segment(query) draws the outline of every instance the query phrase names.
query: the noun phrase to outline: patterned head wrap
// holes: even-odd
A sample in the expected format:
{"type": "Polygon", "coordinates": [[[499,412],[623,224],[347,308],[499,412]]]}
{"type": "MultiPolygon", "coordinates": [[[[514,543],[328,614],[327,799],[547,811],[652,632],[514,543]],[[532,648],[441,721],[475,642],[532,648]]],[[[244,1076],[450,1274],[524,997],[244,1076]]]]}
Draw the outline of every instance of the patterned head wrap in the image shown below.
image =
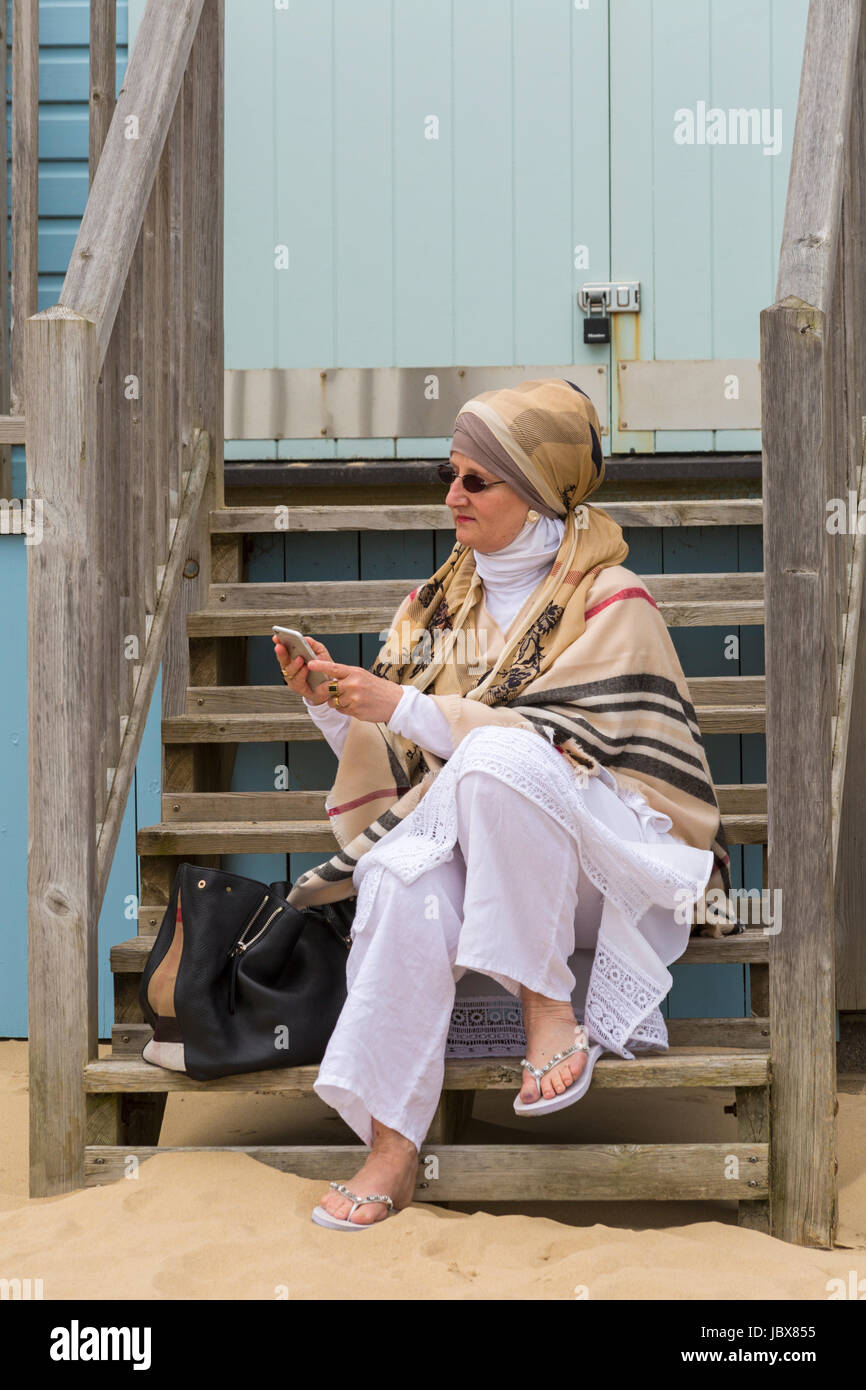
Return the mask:
{"type": "MultiPolygon", "coordinates": [[[[585,598],[600,568],[622,564],[629,552],[620,527],[603,509],[585,503],[605,478],[598,414],[589,397],[566,379],[527,380],[516,386],[483,392],[462,406],[455,423],[452,449],[480,462],[545,515],[564,518],[566,528],[552,568],[540,587],[524,628],[507,642],[491,671],[467,695],[494,705],[514,697],[517,688],[508,671],[521,645],[543,635],[544,669],[584,631],[585,598]]],[[[417,593],[409,618],[417,628],[440,627],[445,613],[452,640],[439,648],[445,663],[458,631],[481,596],[481,582],[476,573],[474,549],[458,541],[446,560],[417,593]]],[[[412,665],[399,653],[402,635],[394,631],[373,672],[424,689],[437,679],[438,661],[412,665]]]]}

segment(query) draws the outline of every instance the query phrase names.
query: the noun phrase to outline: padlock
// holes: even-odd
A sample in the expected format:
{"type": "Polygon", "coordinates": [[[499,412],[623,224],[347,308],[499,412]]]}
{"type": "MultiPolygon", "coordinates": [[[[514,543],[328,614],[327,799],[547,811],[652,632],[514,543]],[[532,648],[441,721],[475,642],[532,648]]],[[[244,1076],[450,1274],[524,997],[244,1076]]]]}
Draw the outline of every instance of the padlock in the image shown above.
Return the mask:
{"type": "Polygon", "coordinates": [[[604,295],[589,293],[587,297],[587,316],[584,322],[584,344],[610,344],[610,317],[607,311],[606,301],[604,295]]]}

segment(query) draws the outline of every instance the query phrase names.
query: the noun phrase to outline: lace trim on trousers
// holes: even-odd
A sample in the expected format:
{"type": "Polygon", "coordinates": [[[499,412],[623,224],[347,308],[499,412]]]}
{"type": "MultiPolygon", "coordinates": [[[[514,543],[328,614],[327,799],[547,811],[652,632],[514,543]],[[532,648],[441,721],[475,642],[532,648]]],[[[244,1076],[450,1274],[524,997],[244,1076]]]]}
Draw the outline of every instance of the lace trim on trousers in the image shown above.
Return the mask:
{"type": "Polygon", "coordinates": [[[630,844],[628,856],[623,854],[622,840],[592,813],[572,764],[531,730],[478,728],[467,735],[404,823],[407,832],[389,846],[389,835],[361,858],[354,874],[358,895],[354,924],[355,933],[363,929],[384,864],[407,884],[429,869],[452,858],[458,832],[454,782],[464,771],[484,771],[516,789],[547,812],[576,839],[584,871],[603,895],[610,900],[630,925],[636,925],[655,901],[647,883],[652,879],[664,898],[671,898],[680,889],[697,897],[702,887],[691,876],[648,855],[641,857],[639,843],[630,844]]]}

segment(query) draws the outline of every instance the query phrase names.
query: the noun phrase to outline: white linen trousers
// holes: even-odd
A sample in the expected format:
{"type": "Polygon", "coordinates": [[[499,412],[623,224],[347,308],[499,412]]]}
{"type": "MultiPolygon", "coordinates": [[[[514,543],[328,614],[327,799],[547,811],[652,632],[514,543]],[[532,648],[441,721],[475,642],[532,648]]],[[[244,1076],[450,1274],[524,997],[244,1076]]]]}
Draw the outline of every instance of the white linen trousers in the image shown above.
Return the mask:
{"type": "Polygon", "coordinates": [[[626,1059],[647,1048],[668,1048],[667,1031],[659,1007],[673,981],[667,966],[683,954],[691,932],[685,905],[703,893],[713,867],[713,854],[686,845],[668,833],[672,823],[635,792],[618,789],[610,773],[587,779],[545,738],[531,730],[482,725],[465,736],[414,810],[358,861],[354,874],[357,902],[347,966],[347,998],[323,1058],[314,1090],[370,1146],[373,1117],[422,1147],[441,1094],[445,1055],[524,1055],[525,1045],[518,998],[521,984],[553,1000],[569,1000],[593,1041],[626,1059]]]}

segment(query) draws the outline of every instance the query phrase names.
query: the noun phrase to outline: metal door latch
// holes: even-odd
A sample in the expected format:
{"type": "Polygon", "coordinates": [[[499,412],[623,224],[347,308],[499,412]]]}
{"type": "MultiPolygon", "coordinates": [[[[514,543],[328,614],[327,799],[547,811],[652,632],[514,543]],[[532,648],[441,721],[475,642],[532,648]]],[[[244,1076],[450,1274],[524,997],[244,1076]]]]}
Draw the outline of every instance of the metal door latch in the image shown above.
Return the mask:
{"type": "Polygon", "coordinates": [[[610,314],[626,312],[640,313],[640,282],[608,282],[603,283],[590,283],[583,286],[578,293],[579,306],[587,316],[584,325],[584,342],[590,344],[606,344],[610,342],[610,314]]]}

